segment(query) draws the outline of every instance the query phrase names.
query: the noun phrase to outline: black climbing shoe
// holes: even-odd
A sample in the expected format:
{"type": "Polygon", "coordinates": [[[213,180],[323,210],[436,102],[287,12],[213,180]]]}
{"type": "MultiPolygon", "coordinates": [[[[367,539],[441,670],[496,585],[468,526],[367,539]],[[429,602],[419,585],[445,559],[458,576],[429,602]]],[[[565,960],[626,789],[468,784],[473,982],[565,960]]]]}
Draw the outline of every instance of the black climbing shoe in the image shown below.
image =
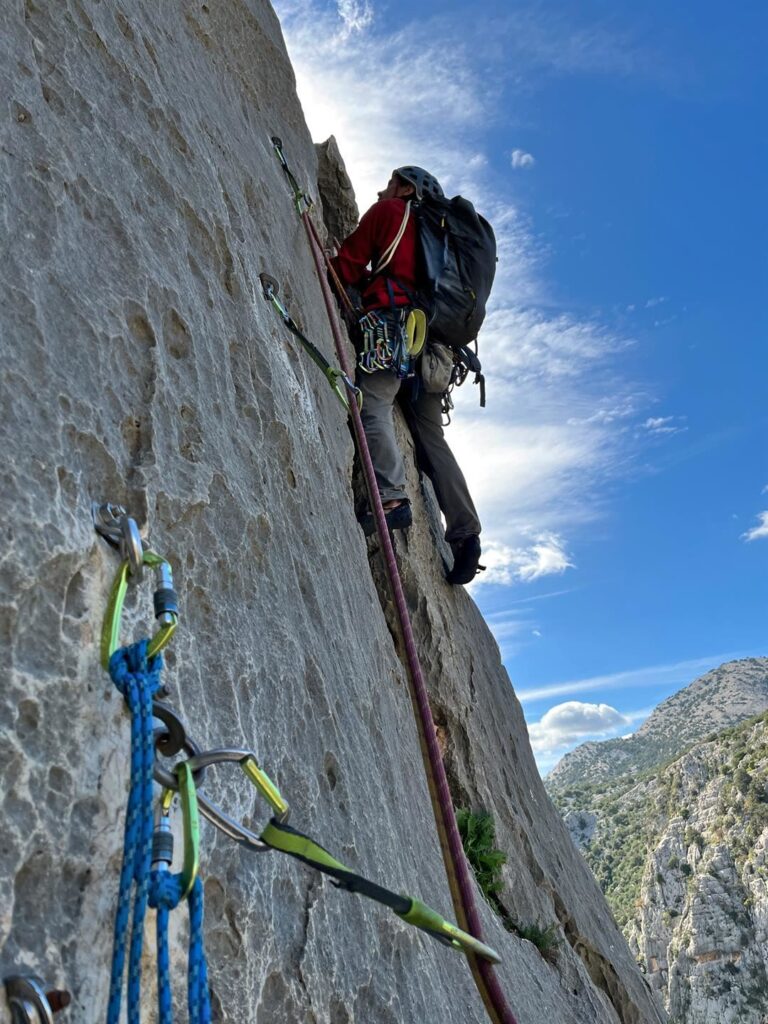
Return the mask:
{"type": "MultiPolygon", "coordinates": [[[[410,502],[405,499],[401,504],[385,511],[385,517],[389,531],[408,529],[412,524],[412,514],[410,502]]],[[[376,531],[376,524],[372,512],[367,512],[359,521],[366,537],[372,536],[376,531]]]]}
{"type": "Polygon", "coordinates": [[[455,585],[462,585],[471,582],[479,571],[485,569],[478,564],[481,553],[480,539],[478,535],[472,535],[450,543],[454,558],[454,564],[446,578],[449,583],[455,585]]]}

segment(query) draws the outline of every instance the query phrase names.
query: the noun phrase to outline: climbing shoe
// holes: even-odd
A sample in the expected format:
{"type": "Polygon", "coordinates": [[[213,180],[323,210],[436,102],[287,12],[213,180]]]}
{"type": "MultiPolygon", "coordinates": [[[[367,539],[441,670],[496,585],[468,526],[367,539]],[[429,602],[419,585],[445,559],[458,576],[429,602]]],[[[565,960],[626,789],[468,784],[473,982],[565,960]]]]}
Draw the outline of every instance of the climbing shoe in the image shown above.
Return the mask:
{"type": "MultiPolygon", "coordinates": [[[[385,511],[385,517],[389,531],[408,529],[412,524],[412,514],[410,502],[405,500],[398,505],[385,511]]],[[[376,524],[373,514],[369,511],[359,520],[365,536],[372,536],[376,531],[376,524]]]]}
{"type": "Polygon", "coordinates": [[[455,585],[460,585],[470,583],[479,571],[483,571],[484,567],[479,565],[481,550],[479,535],[472,535],[450,543],[454,558],[453,568],[449,571],[446,578],[449,583],[455,585]]]}

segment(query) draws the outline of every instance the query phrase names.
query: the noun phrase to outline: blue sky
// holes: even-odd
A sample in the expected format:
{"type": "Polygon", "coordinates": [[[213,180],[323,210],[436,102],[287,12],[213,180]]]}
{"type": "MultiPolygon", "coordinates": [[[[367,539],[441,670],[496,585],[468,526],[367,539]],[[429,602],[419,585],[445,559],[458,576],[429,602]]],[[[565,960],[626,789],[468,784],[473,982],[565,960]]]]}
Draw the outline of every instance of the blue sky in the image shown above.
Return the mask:
{"type": "Polygon", "coordinates": [[[725,659],[768,654],[765,583],[768,558],[767,370],[768,284],[768,134],[764,129],[768,95],[764,41],[768,32],[768,7],[762,3],[672,5],[650,0],[639,10],[629,2],[419,3],[348,0],[280,0],[276,5],[297,74],[299,93],[314,139],[336,135],[363,210],[395,166],[413,162],[433,170],[449,194],[466,194],[496,227],[500,259],[493,300],[479,343],[488,385],[488,408],[481,411],[470,383],[461,391],[448,437],[467,475],[482,517],[486,573],[471,591],[494,632],[525,712],[540,768],[545,773],[563,752],[584,740],[630,733],[659,701],[725,659]]]}

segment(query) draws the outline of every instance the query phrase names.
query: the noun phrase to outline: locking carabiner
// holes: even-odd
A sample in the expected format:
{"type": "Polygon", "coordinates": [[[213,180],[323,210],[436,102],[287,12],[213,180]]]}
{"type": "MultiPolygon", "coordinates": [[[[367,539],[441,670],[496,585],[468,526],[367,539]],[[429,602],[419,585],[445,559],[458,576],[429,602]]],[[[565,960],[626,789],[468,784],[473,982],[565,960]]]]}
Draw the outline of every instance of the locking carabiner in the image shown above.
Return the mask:
{"type": "MultiPolygon", "coordinates": [[[[160,625],[148,646],[147,653],[150,658],[158,653],[167,645],[177,627],[179,618],[177,597],[173,587],[173,579],[171,566],[166,560],[152,550],[148,549],[142,552],[142,564],[156,570],[158,574],[158,585],[154,594],[154,606],[155,616],[160,625]]],[[[132,563],[127,559],[121,563],[112,586],[102,629],[101,644],[101,664],[104,669],[108,670],[111,656],[118,648],[122,614],[132,563]]]]}
{"type": "MultiPolygon", "coordinates": [[[[193,773],[187,761],[182,761],[173,768],[177,782],[183,824],[184,856],[181,877],[182,898],[186,898],[191,892],[199,871],[199,855],[200,835],[197,793],[193,773]]],[[[165,788],[162,793],[154,830],[152,850],[152,864],[154,868],[169,868],[173,859],[173,838],[170,822],[170,814],[175,792],[173,788],[165,788]]]]}

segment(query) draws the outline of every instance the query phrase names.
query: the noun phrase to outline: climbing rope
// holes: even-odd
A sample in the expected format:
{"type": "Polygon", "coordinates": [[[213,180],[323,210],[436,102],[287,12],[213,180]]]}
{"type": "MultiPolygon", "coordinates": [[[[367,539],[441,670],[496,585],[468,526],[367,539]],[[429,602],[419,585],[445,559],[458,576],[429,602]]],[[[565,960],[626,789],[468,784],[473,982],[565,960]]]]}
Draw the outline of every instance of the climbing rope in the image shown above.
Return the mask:
{"type": "MultiPolygon", "coordinates": [[[[354,433],[385,564],[387,578],[396,610],[406,656],[407,673],[437,830],[456,915],[462,928],[481,941],[482,935],[480,916],[475,899],[470,872],[464,853],[429,703],[426,684],[419,660],[405,597],[359,410],[353,402],[350,408],[354,433]]],[[[343,371],[349,376],[351,372],[347,359],[346,344],[337,317],[336,308],[327,280],[324,264],[327,260],[315,226],[309,214],[312,203],[299,186],[287,163],[280,138],[273,136],[271,142],[292,190],[294,203],[304,225],[317,273],[335,343],[338,359],[343,371]]],[[[470,955],[470,966],[480,994],[493,1024],[516,1024],[516,1019],[506,1000],[490,962],[470,955]]]]}
{"type": "MultiPolygon", "coordinates": [[[[185,898],[189,903],[190,927],[188,978],[189,1024],[209,1024],[211,1016],[202,930],[203,892],[198,873],[199,831],[194,777],[186,765],[179,765],[175,776],[184,818],[184,867],[179,874],[167,871],[173,858],[173,839],[169,821],[173,792],[164,791],[155,828],[153,813],[153,777],[155,762],[155,740],[153,728],[156,695],[160,689],[163,661],[159,649],[167,643],[179,619],[169,563],[153,552],[143,549],[141,564],[135,556],[132,565],[147,564],[159,570],[160,585],[155,592],[155,612],[162,625],[156,636],[127,647],[117,648],[122,608],[132,559],[122,561],[113,586],[102,629],[102,657],[108,656],[108,671],[116,688],[123,696],[131,716],[131,770],[114,937],[107,1024],[118,1024],[122,1007],[126,952],[129,956],[126,998],[128,1024],[140,1024],[142,960],[145,916],[148,905],[157,909],[157,977],[159,1024],[172,1024],[168,935],[169,913],[185,898]]],[[[122,554],[136,525],[124,516],[122,554]]]]}

